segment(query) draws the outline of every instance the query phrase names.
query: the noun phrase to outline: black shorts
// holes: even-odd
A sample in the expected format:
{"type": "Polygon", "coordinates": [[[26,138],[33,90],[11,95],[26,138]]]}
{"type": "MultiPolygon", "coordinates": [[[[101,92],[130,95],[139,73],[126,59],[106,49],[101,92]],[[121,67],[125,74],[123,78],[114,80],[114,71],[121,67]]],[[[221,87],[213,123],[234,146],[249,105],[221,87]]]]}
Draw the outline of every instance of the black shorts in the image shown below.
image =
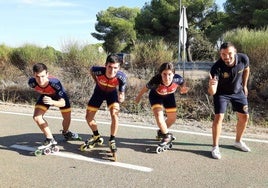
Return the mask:
{"type": "Polygon", "coordinates": [[[149,94],[149,99],[152,109],[156,108],[154,107],[163,106],[165,108],[166,112],[176,112],[177,108],[176,104],[175,95],[174,93],[169,94],[165,95],[159,95],[155,90],[151,90],[149,94]]]}
{"type": "Polygon", "coordinates": [[[108,108],[109,108],[115,103],[119,103],[118,101],[118,97],[117,90],[116,90],[109,92],[105,92],[100,89],[97,87],[95,87],[94,92],[93,94],[88,102],[88,109],[90,109],[92,111],[97,111],[100,107],[104,100],[106,100],[108,108]]]}
{"type": "Polygon", "coordinates": [[[227,106],[229,102],[233,105],[232,106],[233,111],[240,112],[238,113],[248,114],[248,102],[247,98],[244,93],[245,92],[239,92],[241,93],[226,95],[215,95],[213,96],[214,100],[214,108],[215,114],[224,113],[225,113],[227,106]]]}
{"type": "MultiPolygon", "coordinates": [[[[44,96],[47,96],[45,95],[41,95],[38,99],[35,105],[35,108],[39,108],[45,111],[49,109],[50,105],[44,104],[43,99],[44,96]]],[[[65,106],[63,107],[61,107],[59,108],[61,112],[69,112],[71,111],[71,107],[69,99],[66,95],[64,98],[65,102],[65,106]]],[[[54,100],[59,100],[60,98],[61,97],[55,96],[49,96],[54,100]]]]}

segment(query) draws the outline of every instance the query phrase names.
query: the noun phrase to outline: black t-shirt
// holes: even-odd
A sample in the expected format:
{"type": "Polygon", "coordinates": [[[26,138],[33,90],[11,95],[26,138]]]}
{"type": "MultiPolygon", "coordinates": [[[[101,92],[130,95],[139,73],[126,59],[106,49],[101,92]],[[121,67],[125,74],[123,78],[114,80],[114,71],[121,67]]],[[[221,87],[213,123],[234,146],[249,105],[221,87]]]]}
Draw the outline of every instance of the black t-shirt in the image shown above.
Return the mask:
{"type": "Polygon", "coordinates": [[[246,68],[249,67],[249,59],[247,55],[241,53],[237,53],[235,58],[236,58],[235,62],[236,62],[234,66],[232,67],[228,67],[221,58],[211,67],[210,73],[212,77],[216,76],[218,80],[218,85],[216,95],[227,94],[235,94],[241,92],[243,88],[243,73],[246,68]]]}

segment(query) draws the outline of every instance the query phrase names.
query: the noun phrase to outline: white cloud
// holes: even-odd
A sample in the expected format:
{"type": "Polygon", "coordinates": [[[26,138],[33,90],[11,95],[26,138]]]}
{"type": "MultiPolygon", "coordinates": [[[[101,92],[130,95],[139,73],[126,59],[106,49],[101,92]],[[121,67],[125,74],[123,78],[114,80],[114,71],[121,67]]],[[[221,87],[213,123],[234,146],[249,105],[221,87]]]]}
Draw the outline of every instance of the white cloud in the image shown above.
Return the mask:
{"type": "Polygon", "coordinates": [[[75,4],[67,1],[59,0],[20,0],[20,3],[25,4],[38,6],[47,7],[67,7],[78,6],[75,4]]]}

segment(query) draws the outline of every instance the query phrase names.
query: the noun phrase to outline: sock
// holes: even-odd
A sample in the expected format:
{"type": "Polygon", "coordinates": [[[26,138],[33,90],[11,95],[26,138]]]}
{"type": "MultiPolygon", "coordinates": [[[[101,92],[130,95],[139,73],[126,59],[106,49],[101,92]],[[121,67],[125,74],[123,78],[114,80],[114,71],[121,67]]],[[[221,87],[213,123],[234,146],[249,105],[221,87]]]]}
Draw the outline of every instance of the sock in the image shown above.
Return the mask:
{"type": "Polygon", "coordinates": [[[115,140],[115,136],[111,135],[110,138],[110,140],[108,141],[115,140]]]}
{"type": "Polygon", "coordinates": [[[96,136],[100,135],[99,134],[97,129],[96,131],[93,131],[93,135],[96,136]]]}

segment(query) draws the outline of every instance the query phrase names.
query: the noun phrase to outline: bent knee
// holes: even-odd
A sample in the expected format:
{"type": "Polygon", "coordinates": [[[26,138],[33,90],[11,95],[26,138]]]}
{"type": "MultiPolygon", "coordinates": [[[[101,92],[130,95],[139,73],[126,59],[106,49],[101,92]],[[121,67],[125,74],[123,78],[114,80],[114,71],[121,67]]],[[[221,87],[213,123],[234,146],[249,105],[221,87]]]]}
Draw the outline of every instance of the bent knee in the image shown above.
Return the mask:
{"type": "Polygon", "coordinates": [[[33,116],[33,120],[36,122],[39,122],[44,121],[43,117],[40,115],[36,116],[33,116]]]}
{"type": "Polygon", "coordinates": [[[222,122],[224,118],[224,114],[220,113],[221,114],[215,114],[214,119],[214,124],[222,123],[222,122]]]}

